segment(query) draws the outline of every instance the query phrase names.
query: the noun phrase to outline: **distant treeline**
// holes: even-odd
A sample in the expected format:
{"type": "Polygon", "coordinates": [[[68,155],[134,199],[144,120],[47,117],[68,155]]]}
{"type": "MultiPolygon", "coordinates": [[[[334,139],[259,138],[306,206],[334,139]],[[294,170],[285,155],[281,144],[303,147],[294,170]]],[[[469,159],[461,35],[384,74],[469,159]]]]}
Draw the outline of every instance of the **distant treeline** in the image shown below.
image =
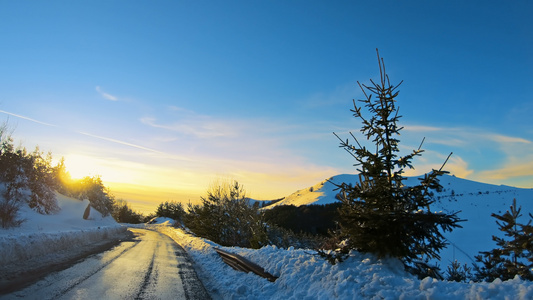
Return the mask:
{"type": "Polygon", "coordinates": [[[341,206],[341,202],[324,205],[304,205],[297,207],[293,205],[280,205],[264,211],[264,217],[265,221],[296,233],[302,233],[327,236],[330,231],[335,230],[338,225],[336,221],[339,219],[339,213],[338,211],[341,206]]]}

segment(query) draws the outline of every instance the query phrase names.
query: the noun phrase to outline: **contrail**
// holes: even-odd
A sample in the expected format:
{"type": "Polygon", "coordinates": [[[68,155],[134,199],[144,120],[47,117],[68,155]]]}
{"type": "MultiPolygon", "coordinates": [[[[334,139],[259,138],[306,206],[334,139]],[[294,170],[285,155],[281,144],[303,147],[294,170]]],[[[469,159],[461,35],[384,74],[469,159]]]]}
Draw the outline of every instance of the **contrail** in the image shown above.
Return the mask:
{"type": "MultiPolygon", "coordinates": [[[[160,154],[164,154],[163,152],[152,149],[138,145],[110,138],[95,135],[83,132],[70,130],[66,129],[68,131],[87,136],[91,137],[122,145],[125,145],[131,147],[148,151],[160,154]]],[[[24,116],[5,111],[1,110],[0,109],[0,113],[2,113],[22,119],[48,126],[62,128],[60,126],[40,121],[24,116]]]]}
{"type": "Polygon", "coordinates": [[[56,125],[47,123],[36,120],[31,118],[16,114],[1,110],[0,109],[0,113],[2,113],[19,118],[27,120],[40,124],[48,126],[57,127],[59,127],[56,125]]]}
{"type": "Polygon", "coordinates": [[[148,151],[160,154],[165,154],[163,152],[149,148],[143,146],[137,145],[130,143],[114,139],[95,135],[89,133],[76,131],[76,133],[95,138],[110,142],[128,146],[148,151]]]}

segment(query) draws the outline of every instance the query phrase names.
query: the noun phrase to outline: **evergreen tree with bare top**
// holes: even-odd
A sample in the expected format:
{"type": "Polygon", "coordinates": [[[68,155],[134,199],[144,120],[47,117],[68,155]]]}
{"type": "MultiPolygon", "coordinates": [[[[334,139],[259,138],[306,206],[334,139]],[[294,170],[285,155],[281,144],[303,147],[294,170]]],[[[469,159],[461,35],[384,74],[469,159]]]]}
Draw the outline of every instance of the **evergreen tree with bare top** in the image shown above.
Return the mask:
{"type": "Polygon", "coordinates": [[[374,145],[371,149],[363,146],[354,134],[350,133],[353,143],[348,139],[344,140],[336,134],[340,141],[340,147],[344,148],[355,159],[360,181],[353,186],[344,183],[339,185],[342,204],[340,233],[346,240],[345,252],[351,249],[373,253],[380,257],[393,257],[401,259],[406,266],[412,266],[414,262],[425,259],[439,258],[439,252],[447,245],[442,232],[454,230],[460,220],[456,212],[449,214],[441,212],[432,212],[429,207],[434,201],[432,191],[441,189],[438,176],[447,173],[441,169],[433,170],[421,178],[416,186],[405,186],[404,169],[413,168],[411,161],[423,152],[421,147],[404,156],[399,155],[399,136],[402,129],[398,124],[400,118],[397,100],[400,84],[392,85],[386,72],[384,62],[377,52],[380,72],[380,78],[378,82],[372,80],[370,85],[358,83],[364,95],[360,106],[354,99],[352,112],[354,117],[362,122],[361,134],[374,145]],[[368,116],[363,113],[363,106],[368,112],[368,116]]]}

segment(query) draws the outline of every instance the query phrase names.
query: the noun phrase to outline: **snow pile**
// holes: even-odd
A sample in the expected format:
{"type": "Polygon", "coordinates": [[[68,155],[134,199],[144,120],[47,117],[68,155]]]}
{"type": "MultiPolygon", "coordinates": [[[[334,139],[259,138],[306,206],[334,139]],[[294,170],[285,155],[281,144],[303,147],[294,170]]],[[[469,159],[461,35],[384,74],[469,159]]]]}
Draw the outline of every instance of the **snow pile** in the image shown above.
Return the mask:
{"type": "Polygon", "coordinates": [[[533,299],[533,283],[516,278],[505,282],[497,280],[491,283],[460,283],[436,280],[431,278],[420,280],[404,271],[401,263],[393,259],[377,259],[372,255],[353,252],[345,262],[335,265],[331,265],[316,255],[316,251],[290,248],[284,249],[268,246],[257,250],[234,247],[222,247],[210,241],[187,234],[183,230],[161,225],[147,225],[147,229],[157,230],[170,236],[184,248],[195,262],[199,276],[214,299],[490,299],[533,299]],[[254,274],[236,271],[226,265],[214,250],[215,247],[240,255],[261,266],[268,272],[279,277],[274,283],[254,274]]]}
{"type": "Polygon", "coordinates": [[[165,217],[154,217],[156,218],[152,218],[148,223],[148,224],[161,225],[172,226],[175,222],[175,220],[171,218],[165,217]]]}
{"type": "Polygon", "coordinates": [[[120,225],[110,216],[104,217],[97,211],[92,209],[88,220],[83,219],[84,212],[89,203],[88,200],[81,201],[64,196],[60,194],[55,194],[61,211],[51,215],[42,215],[25,206],[21,207],[18,217],[25,220],[20,227],[5,229],[0,228],[0,264],[5,264],[32,259],[55,253],[59,251],[91,244],[116,237],[122,234],[128,229],[120,225]]]}

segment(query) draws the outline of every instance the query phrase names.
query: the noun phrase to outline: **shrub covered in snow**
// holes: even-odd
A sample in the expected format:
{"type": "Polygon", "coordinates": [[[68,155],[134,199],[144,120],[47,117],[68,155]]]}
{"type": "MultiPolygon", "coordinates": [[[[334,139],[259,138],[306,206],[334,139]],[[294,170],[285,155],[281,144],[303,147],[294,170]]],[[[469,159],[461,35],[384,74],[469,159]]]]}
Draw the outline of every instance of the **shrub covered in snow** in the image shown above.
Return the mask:
{"type": "Polygon", "coordinates": [[[237,246],[257,248],[265,244],[267,239],[266,231],[258,210],[258,205],[250,205],[249,200],[246,196],[244,188],[236,181],[227,181],[215,183],[207,190],[207,197],[201,197],[202,205],[196,205],[189,204],[188,213],[184,219],[185,225],[196,234],[209,239],[226,246],[237,246]]]}
{"type": "Polygon", "coordinates": [[[15,148],[11,137],[7,134],[6,130],[7,126],[0,126],[0,182],[2,192],[0,196],[0,217],[2,228],[11,227],[20,225],[23,220],[19,219],[17,215],[21,205],[27,205],[36,211],[42,214],[56,213],[59,209],[54,192],[55,184],[54,173],[54,169],[51,164],[51,154],[45,155],[37,149],[32,153],[28,153],[25,148],[15,148]]]}

